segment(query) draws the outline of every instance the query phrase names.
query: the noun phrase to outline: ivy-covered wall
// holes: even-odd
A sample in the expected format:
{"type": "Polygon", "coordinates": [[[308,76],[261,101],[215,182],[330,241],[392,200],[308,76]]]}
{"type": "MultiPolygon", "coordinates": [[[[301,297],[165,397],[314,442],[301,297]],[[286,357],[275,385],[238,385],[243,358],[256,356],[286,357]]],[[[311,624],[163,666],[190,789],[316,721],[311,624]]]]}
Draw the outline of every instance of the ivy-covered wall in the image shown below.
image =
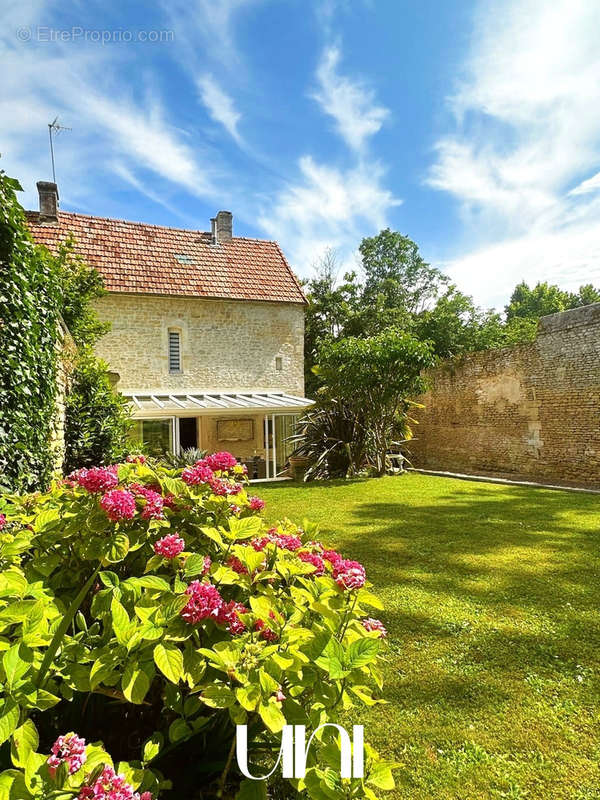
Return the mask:
{"type": "Polygon", "coordinates": [[[48,483],[54,466],[55,452],[51,445],[55,424],[59,351],[58,341],[61,303],[61,288],[55,260],[43,249],[35,245],[27,228],[23,211],[15,195],[21,188],[18,181],[0,172],[0,490],[21,491],[43,487],[48,483]]]}

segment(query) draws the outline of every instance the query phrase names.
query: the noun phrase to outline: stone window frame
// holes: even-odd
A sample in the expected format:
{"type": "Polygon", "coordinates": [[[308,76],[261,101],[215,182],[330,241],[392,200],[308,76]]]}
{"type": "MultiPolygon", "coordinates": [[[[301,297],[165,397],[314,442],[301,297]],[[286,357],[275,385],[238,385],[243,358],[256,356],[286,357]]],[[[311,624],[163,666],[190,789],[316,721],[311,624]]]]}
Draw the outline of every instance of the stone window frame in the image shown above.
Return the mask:
{"type": "Polygon", "coordinates": [[[169,325],[167,328],[167,364],[169,375],[179,375],[183,374],[183,332],[182,327],[175,325],[169,325]],[[171,334],[178,334],[178,356],[179,366],[176,370],[171,367],[171,334]]]}

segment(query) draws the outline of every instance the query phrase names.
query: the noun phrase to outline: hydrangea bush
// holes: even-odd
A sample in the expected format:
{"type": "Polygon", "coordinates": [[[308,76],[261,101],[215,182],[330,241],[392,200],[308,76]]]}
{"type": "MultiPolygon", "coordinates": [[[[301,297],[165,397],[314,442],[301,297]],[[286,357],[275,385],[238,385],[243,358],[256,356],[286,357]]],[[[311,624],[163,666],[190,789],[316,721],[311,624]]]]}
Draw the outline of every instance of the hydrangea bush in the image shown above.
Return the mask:
{"type": "MultiPolygon", "coordinates": [[[[321,544],[316,527],[305,521],[300,528],[287,520],[269,528],[260,515],[265,503],[248,492],[244,468],[228,453],[215,453],[180,471],[134,456],[124,464],[79,470],[43,494],[0,499],[0,681],[3,695],[0,716],[0,744],[10,740],[12,767],[0,774],[0,798],[104,798],[108,800],[209,797],[267,798],[265,782],[240,781],[233,756],[236,724],[248,724],[251,768],[257,776],[268,772],[278,751],[283,724],[301,724],[313,729],[355,706],[379,704],[382,683],[379,663],[385,627],[370,615],[382,605],[368,587],[364,567],[321,544]]],[[[394,787],[390,767],[368,746],[365,780],[343,780],[326,757],[332,746],[323,733],[321,754],[311,749],[306,779],[293,781],[294,793],[315,799],[376,798],[376,790],[394,787]]]]}

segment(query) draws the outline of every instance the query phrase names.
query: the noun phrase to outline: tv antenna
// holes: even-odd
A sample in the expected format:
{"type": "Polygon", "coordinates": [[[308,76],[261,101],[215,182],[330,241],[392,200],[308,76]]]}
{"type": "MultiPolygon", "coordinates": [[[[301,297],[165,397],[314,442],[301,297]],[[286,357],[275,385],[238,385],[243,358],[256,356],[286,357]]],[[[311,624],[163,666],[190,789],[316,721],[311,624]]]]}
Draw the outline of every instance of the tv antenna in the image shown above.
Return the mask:
{"type": "Polygon", "coordinates": [[[52,123],[48,123],[49,134],[50,148],[52,168],[53,182],[56,183],[55,166],[54,152],[53,143],[53,136],[58,135],[62,131],[69,131],[73,129],[60,125],[58,121],[58,115],[52,123]]]}

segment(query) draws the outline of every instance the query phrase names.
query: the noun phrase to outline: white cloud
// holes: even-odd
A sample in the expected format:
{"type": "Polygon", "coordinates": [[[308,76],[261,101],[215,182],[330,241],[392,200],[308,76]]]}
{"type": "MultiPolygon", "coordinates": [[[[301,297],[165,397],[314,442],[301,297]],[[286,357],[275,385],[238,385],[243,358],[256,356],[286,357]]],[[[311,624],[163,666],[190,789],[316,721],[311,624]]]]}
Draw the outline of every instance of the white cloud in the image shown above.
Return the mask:
{"type": "Polygon", "coordinates": [[[293,266],[301,274],[306,274],[328,246],[336,249],[342,261],[350,263],[353,251],[362,237],[376,232],[387,225],[387,214],[390,208],[401,203],[381,183],[384,172],[379,164],[359,165],[344,171],[318,163],[310,156],[303,156],[299,162],[300,175],[298,182],[282,190],[271,205],[260,214],[258,222],[268,235],[279,240],[283,244],[293,266]]]}
{"type": "Polygon", "coordinates": [[[525,278],[531,285],[544,280],[555,283],[566,289],[574,290],[584,283],[595,282],[598,286],[600,275],[600,221],[595,223],[575,224],[556,231],[538,232],[498,242],[476,250],[458,258],[446,265],[446,271],[457,285],[468,291],[480,304],[501,308],[507,303],[512,290],[517,283],[525,278]]]}
{"type": "Polygon", "coordinates": [[[569,192],[569,195],[578,195],[585,194],[599,190],[600,190],[600,172],[599,172],[590,178],[585,180],[579,184],[569,192]]]}
{"type": "Polygon", "coordinates": [[[162,6],[175,32],[175,37],[182,56],[182,63],[196,67],[200,50],[203,57],[209,57],[231,71],[238,69],[242,60],[240,52],[236,44],[234,34],[235,23],[242,12],[256,4],[259,0],[163,0],[162,6]]]}
{"type": "Polygon", "coordinates": [[[2,168],[20,178],[26,191],[22,201],[27,207],[37,207],[35,180],[51,178],[47,125],[58,113],[61,123],[73,129],[61,135],[56,142],[57,179],[63,207],[77,206],[81,211],[94,204],[89,210],[96,214],[98,201],[111,189],[110,176],[125,178],[124,168],[130,175],[143,174],[143,183],[153,183],[155,193],[160,196],[162,187],[176,187],[196,196],[214,197],[218,194],[215,188],[220,178],[214,157],[181,131],[168,122],[161,98],[151,85],[142,100],[134,97],[122,76],[136,51],[117,45],[113,48],[94,45],[21,43],[14,37],[21,10],[15,5],[0,38],[0,57],[4,68],[0,115],[6,122],[2,138],[2,168]],[[124,167],[116,173],[111,169],[116,160],[124,167]]]}
{"type": "Polygon", "coordinates": [[[209,74],[205,74],[198,79],[198,86],[202,101],[206,107],[212,119],[221,124],[238,144],[242,144],[242,138],[238,131],[238,124],[241,118],[241,114],[235,108],[232,99],[225,93],[215,80],[213,76],[209,74]]]}
{"type": "Polygon", "coordinates": [[[509,293],[516,279],[566,281],[585,272],[588,280],[600,278],[600,260],[594,237],[597,227],[597,203],[588,196],[600,186],[600,174],[581,182],[582,176],[596,173],[600,160],[600,52],[596,43],[600,22],[600,5],[594,0],[511,0],[482,3],[475,23],[471,50],[464,66],[464,77],[448,104],[456,119],[456,130],[438,139],[435,160],[426,182],[457,197],[466,223],[462,246],[468,253],[460,256],[448,267],[453,274],[462,276],[462,287],[470,289],[472,281],[480,284],[479,298],[487,301],[509,293]]]}
{"type": "Polygon", "coordinates": [[[388,109],[376,103],[375,93],[360,80],[353,80],[337,72],[341,56],[339,48],[330,45],[324,52],[316,74],[319,87],[310,94],[318,103],[324,112],[335,120],[335,128],[351,149],[359,152],[363,150],[369,137],[377,133],[390,113],[388,109]]]}

